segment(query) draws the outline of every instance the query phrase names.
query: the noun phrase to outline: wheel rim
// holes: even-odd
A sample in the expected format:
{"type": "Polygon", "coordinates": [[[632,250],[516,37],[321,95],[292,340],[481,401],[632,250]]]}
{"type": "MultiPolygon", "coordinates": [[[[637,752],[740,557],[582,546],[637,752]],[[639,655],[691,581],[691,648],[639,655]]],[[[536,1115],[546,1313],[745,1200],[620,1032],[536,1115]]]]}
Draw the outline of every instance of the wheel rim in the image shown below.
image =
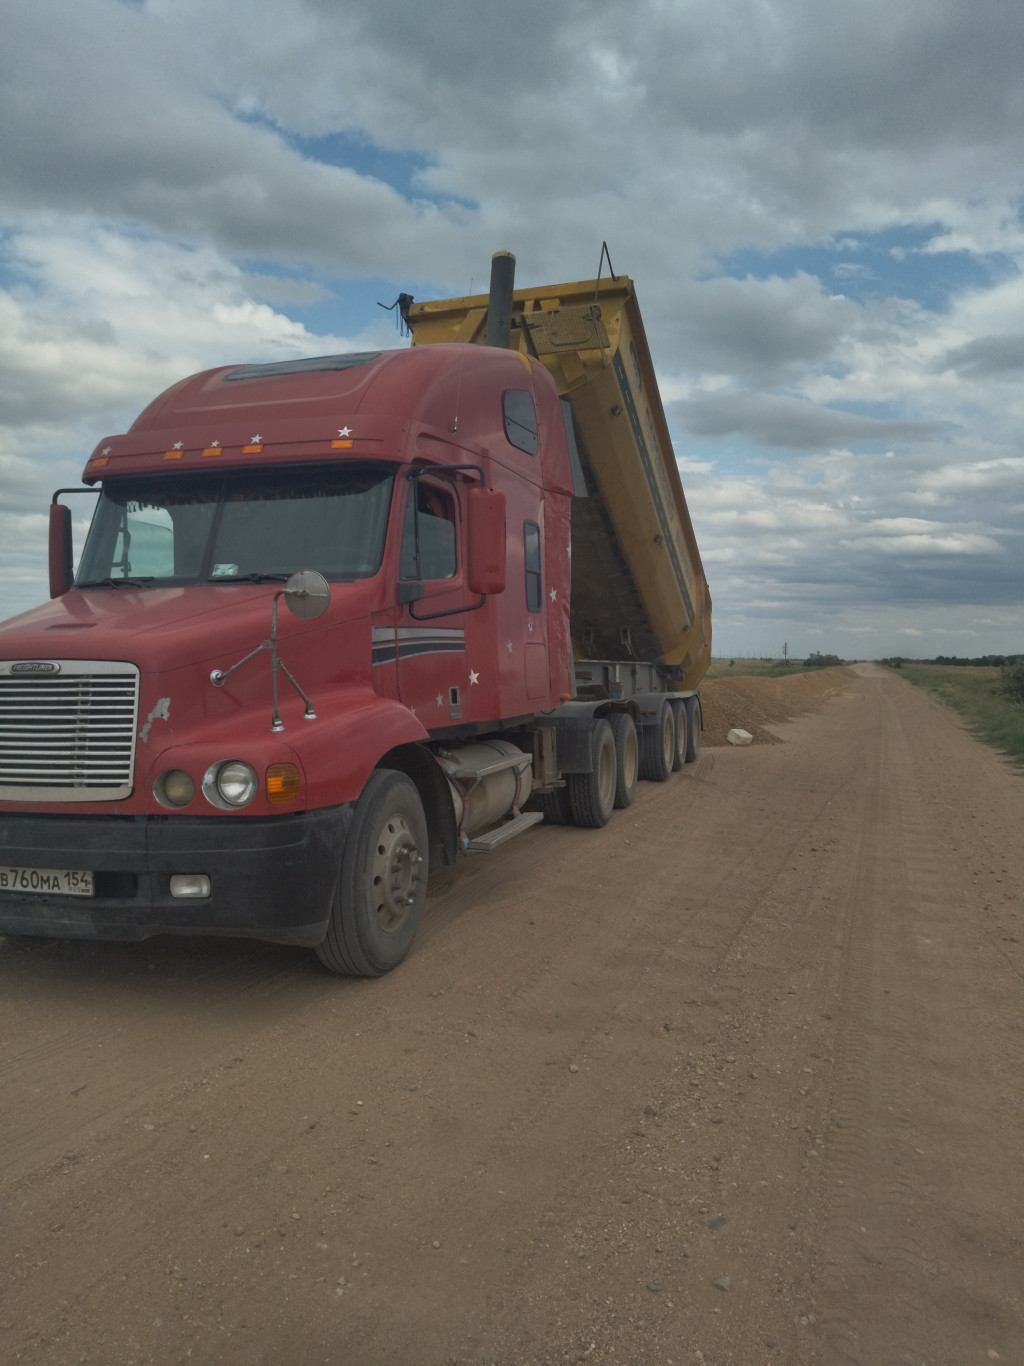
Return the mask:
{"type": "Polygon", "coordinates": [[[627,734],[623,745],[622,758],[622,775],[624,784],[628,789],[633,786],[637,778],[639,762],[639,756],[636,732],[634,730],[627,734]]]}
{"type": "Polygon", "coordinates": [[[614,741],[601,747],[598,758],[597,784],[600,801],[604,807],[609,807],[614,803],[616,784],[616,758],[614,741]]]}
{"type": "Polygon", "coordinates": [[[675,744],[675,727],[671,708],[667,706],[664,713],[662,725],[662,739],[664,759],[667,765],[671,768],[675,744]]]}
{"type": "Polygon", "coordinates": [[[410,825],[402,814],[394,813],[382,826],[375,848],[372,865],[371,884],[374,914],[382,930],[392,933],[400,926],[414,903],[418,892],[423,861],[410,825]]]}

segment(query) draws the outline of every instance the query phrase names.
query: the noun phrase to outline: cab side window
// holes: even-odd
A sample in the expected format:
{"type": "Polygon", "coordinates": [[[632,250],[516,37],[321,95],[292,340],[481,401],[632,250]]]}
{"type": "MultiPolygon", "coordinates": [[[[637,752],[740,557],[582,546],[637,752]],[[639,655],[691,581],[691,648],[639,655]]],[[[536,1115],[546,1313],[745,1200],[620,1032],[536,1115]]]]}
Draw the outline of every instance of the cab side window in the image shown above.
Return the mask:
{"type": "Polygon", "coordinates": [[[456,538],[454,501],[449,493],[427,483],[422,479],[413,479],[408,492],[400,561],[400,574],[403,579],[423,580],[452,578],[457,570],[456,538]]]}
{"type": "Polygon", "coordinates": [[[542,584],[540,530],[538,524],[527,520],[524,524],[524,552],[525,574],[526,604],[529,612],[540,612],[542,604],[542,584]]]}
{"type": "Polygon", "coordinates": [[[538,454],[538,429],[536,408],[533,396],[530,392],[523,390],[507,390],[503,396],[503,409],[506,438],[511,445],[530,454],[538,454]]]}

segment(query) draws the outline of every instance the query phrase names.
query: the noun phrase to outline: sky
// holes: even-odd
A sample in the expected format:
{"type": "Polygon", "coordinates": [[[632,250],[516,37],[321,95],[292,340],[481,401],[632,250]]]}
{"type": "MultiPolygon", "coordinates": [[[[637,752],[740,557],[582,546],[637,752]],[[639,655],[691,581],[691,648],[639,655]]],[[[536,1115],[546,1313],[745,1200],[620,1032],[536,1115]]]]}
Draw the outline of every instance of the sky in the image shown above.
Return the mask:
{"type": "MultiPolygon", "coordinates": [[[[54,488],[75,486],[97,439],[124,430],[155,393],[207,366],[405,345],[384,305],[406,290],[420,300],[485,291],[493,252],[514,251],[520,286],[593,278],[606,240],[615,271],[634,278],[713,602],[715,655],[963,656],[1024,651],[1024,5],[1014,0],[477,0],[0,0],[0,619],[46,600],[46,510],[54,488]]],[[[80,543],[91,499],[72,500],[80,543]]]]}

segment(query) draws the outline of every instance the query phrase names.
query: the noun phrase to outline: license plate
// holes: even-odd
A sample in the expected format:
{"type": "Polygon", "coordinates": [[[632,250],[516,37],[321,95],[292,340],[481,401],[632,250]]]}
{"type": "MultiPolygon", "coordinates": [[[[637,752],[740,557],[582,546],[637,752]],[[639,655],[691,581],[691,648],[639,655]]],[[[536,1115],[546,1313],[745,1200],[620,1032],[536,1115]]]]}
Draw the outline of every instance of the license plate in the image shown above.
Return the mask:
{"type": "Polygon", "coordinates": [[[0,866],[0,892],[93,896],[93,871],[57,869],[43,869],[20,867],[0,866]]]}

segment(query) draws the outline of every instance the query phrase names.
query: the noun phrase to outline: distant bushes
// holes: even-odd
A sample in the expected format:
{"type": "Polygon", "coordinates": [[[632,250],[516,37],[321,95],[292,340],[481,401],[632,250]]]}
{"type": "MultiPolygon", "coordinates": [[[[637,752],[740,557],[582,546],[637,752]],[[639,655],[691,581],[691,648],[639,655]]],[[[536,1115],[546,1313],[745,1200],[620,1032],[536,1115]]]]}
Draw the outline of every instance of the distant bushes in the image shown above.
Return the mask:
{"type": "Polygon", "coordinates": [[[820,652],[812,652],[804,661],[804,666],[809,668],[822,667],[831,667],[838,666],[843,664],[843,660],[834,654],[824,654],[820,652]]]}
{"type": "Polygon", "coordinates": [[[1024,707],[1024,658],[1017,657],[1011,661],[1003,664],[1000,669],[1000,678],[1003,691],[1016,705],[1024,707]]]}
{"type": "Polygon", "coordinates": [[[1004,667],[1024,663],[1024,655],[1014,654],[989,654],[977,657],[937,656],[932,660],[922,660],[918,662],[952,666],[987,667],[1004,667]]]}

